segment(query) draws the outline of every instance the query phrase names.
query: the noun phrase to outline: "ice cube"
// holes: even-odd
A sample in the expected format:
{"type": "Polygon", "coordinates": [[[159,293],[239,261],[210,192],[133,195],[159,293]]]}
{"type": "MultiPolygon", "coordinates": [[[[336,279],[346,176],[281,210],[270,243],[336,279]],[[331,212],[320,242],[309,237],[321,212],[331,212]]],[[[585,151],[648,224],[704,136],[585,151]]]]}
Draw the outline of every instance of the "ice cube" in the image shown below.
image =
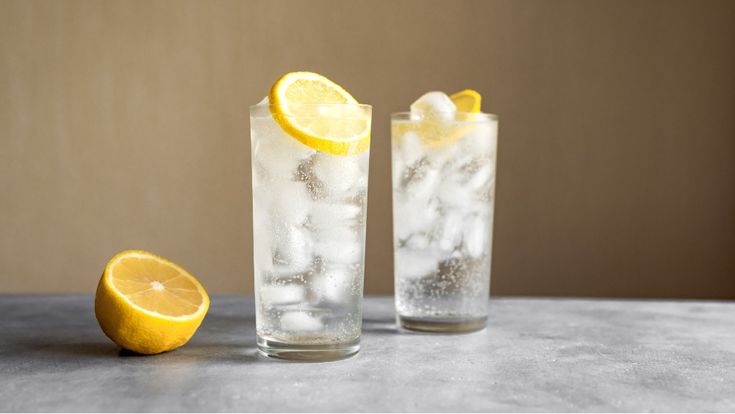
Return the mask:
{"type": "Polygon", "coordinates": [[[395,214],[394,219],[394,229],[395,237],[399,240],[404,240],[418,233],[428,233],[434,225],[439,215],[436,203],[426,199],[417,199],[415,200],[399,200],[394,209],[395,214]]]}
{"type": "Polygon", "coordinates": [[[299,302],[303,300],[305,296],[305,290],[303,286],[297,285],[279,285],[263,284],[259,290],[259,298],[263,306],[269,306],[293,303],[299,302]]]}
{"type": "Polygon", "coordinates": [[[253,186],[253,206],[254,212],[263,212],[266,216],[270,212],[272,203],[271,200],[272,191],[270,190],[268,185],[264,185],[260,184],[262,185],[253,186]]]}
{"type": "Polygon", "coordinates": [[[447,169],[460,164],[464,159],[468,158],[468,155],[462,152],[462,147],[455,142],[451,142],[438,146],[432,148],[428,151],[427,156],[434,168],[439,169],[447,169]]]}
{"type": "Polygon", "coordinates": [[[425,249],[429,246],[430,242],[429,238],[424,234],[419,233],[415,233],[410,235],[406,241],[405,246],[410,249],[419,250],[425,249]]]}
{"type": "Polygon", "coordinates": [[[273,270],[272,239],[272,232],[269,225],[270,219],[267,214],[258,210],[254,210],[253,231],[254,244],[253,248],[254,260],[254,265],[256,272],[269,272],[273,270]]]}
{"type": "Polygon", "coordinates": [[[450,121],[454,119],[456,111],[456,106],[446,94],[442,92],[434,91],[423,95],[410,106],[412,116],[419,116],[423,118],[431,118],[446,121],[450,121]]]}
{"type": "Polygon", "coordinates": [[[467,135],[462,138],[461,142],[464,147],[464,152],[475,156],[484,157],[489,157],[494,158],[497,144],[497,121],[492,120],[485,122],[479,122],[470,126],[471,130],[467,135]]]}
{"type": "Polygon", "coordinates": [[[333,225],[329,227],[324,227],[314,230],[313,234],[315,242],[332,242],[348,244],[356,242],[358,236],[357,231],[349,227],[333,225]]]}
{"type": "Polygon", "coordinates": [[[293,332],[305,332],[314,331],[322,329],[323,325],[321,318],[310,315],[306,312],[302,311],[291,311],[283,314],[280,319],[280,326],[282,330],[293,332]]]}
{"type": "Polygon", "coordinates": [[[363,253],[361,245],[358,241],[344,242],[336,240],[317,240],[314,245],[314,254],[321,257],[326,264],[353,264],[357,263],[362,259],[363,253]]]}
{"type": "Polygon", "coordinates": [[[412,166],[419,160],[425,156],[425,150],[420,137],[417,133],[411,131],[407,132],[398,140],[400,157],[405,166],[412,166]]]}
{"type": "Polygon", "coordinates": [[[272,199],[272,207],[271,214],[274,220],[293,225],[304,223],[312,209],[312,199],[304,182],[295,181],[283,181],[273,185],[269,190],[270,196],[272,199]]]}
{"type": "Polygon", "coordinates": [[[253,191],[254,202],[253,215],[254,264],[256,273],[269,272],[273,270],[272,243],[273,234],[271,225],[272,221],[269,212],[270,201],[268,192],[264,190],[264,187],[255,187],[253,191]]]}
{"type": "Polygon", "coordinates": [[[463,235],[463,245],[465,250],[471,257],[478,258],[484,254],[489,252],[489,242],[488,244],[490,233],[489,224],[487,220],[480,216],[476,216],[465,220],[463,235]]]}
{"type": "Polygon", "coordinates": [[[490,182],[493,177],[494,168],[489,162],[485,162],[484,165],[480,166],[474,173],[473,172],[465,185],[468,189],[473,192],[478,192],[484,190],[488,187],[490,182]]]}
{"type": "Polygon", "coordinates": [[[280,126],[271,118],[255,121],[263,124],[253,128],[254,135],[253,140],[253,160],[256,164],[256,169],[262,170],[273,180],[292,180],[295,176],[300,163],[315,154],[315,150],[303,144],[284,132],[280,126]]]}
{"type": "Polygon", "coordinates": [[[451,207],[462,208],[472,202],[473,194],[471,189],[467,187],[463,181],[464,174],[456,171],[451,173],[447,173],[439,186],[438,195],[443,205],[451,207]]]}
{"type": "Polygon", "coordinates": [[[406,194],[411,198],[425,200],[431,197],[434,193],[439,182],[440,175],[438,171],[428,166],[421,171],[418,171],[409,177],[406,186],[406,194]]]}
{"type": "Polygon", "coordinates": [[[330,263],[353,264],[359,262],[362,256],[362,251],[360,242],[357,231],[349,227],[337,226],[319,228],[314,231],[314,238],[315,242],[314,249],[314,254],[321,257],[325,263],[330,263]]]}
{"type": "Polygon", "coordinates": [[[488,211],[492,206],[488,200],[484,200],[474,200],[462,207],[462,211],[466,218],[467,217],[474,214],[486,215],[488,211]]]}
{"type": "Polygon", "coordinates": [[[263,243],[259,240],[259,242],[254,244],[254,267],[256,270],[256,272],[269,272],[273,270],[273,262],[272,251],[269,244],[263,243]]]}
{"type": "Polygon", "coordinates": [[[360,168],[364,175],[367,176],[369,172],[369,151],[363,151],[358,154],[354,155],[360,168]]]}
{"type": "Polygon", "coordinates": [[[463,226],[463,218],[461,214],[455,211],[449,211],[439,224],[439,228],[436,234],[437,238],[433,241],[439,249],[446,252],[450,252],[454,250],[456,246],[460,245],[462,240],[463,226]]]}
{"type": "Polygon", "coordinates": [[[366,185],[360,182],[367,179],[366,174],[361,170],[360,165],[356,156],[344,156],[319,153],[315,158],[313,167],[316,177],[325,185],[327,193],[332,194],[342,194],[353,187],[366,185]]]}
{"type": "Polygon", "coordinates": [[[400,248],[396,250],[394,259],[395,277],[413,279],[423,277],[433,273],[437,270],[440,259],[439,255],[434,252],[408,250],[404,248],[400,248]]]}
{"type": "Polygon", "coordinates": [[[401,185],[402,180],[403,176],[407,174],[406,166],[398,154],[394,152],[392,155],[392,163],[391,167],[392,181],[392,187],[394,190],[398,189],[401,185]]]}
{"type": "Polygon", "coordinates": [[[274,233],[273,237],[274,247],[273,263],[278,265],[276,271],[283,275],[289,275],[299,273],[308,270],[312,263],[313,257],[313,243],[310,236],[306,230],[300,227],[289,225],[279,224],[274,225],[274,233]]]}
{"type": "Polygon", "coordinates": [[[344,302],[347,297],[355,292],[354,288],[354,284],[356,276],[355,272],[346,267],[341,266],[327,268],[324,272],[313,279],[313,288],[315,293],[320,297],[333,302],[344,302]]]}
{"type": "Polygon", "coordinates": [[[314,203],[310,212],[309,221],[314,228],[322,228],[334,226],[348,226],[356,224],[362,212],[362,208],[358,205],[350,203],[338,202],[319,201],[314,203]]]}

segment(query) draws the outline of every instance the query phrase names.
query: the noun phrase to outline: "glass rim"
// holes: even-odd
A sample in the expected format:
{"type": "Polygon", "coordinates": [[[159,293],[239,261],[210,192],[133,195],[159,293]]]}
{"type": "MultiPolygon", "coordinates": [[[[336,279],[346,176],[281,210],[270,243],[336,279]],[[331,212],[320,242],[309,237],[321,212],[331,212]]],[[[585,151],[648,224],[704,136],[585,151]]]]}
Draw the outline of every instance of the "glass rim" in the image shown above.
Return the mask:
{"type": "MultiPolygon", "coordinates": [[[[356,107],[366,109],[372,109],[372,106],[368,104],[350,103],[299,103],[295,104],[290,104],[296,106],[303,107],[356,107]]],[[[248,108],[252,109],[250,110],[262,108],[281,107],[288,107],[289,104],[263,104],[259,103],[259,104],[252,105],[248,108]]]]}
{"type": "MultiPolygon", "coordinates": [[[[455,116],[459,114],[466,118],[462,119],[457,119],[446,121],[449,122],[476,122],[488,120],[498,121],[498,115],[490,113],[480,112],[466,112],[458,111],[456,112],[438,112],[439,115],[455,116]]],[[[404,111],[400,112],[391,113],[391,120],[420,122],[424,120],[424,118],[412,118],[412,113],[408,111],[404,111]]]]}
{"type": "Polygon", "coordinates": [[[292,105],[264,104],[258,104],[250,106],[249,110],[251,118],[255,119],[272,117],[274,112],[280,112],[284,116],[289,118],[308,119],[326,119],[345,120],[349,119],[362,120],[372,117],[372,106],[367,104],[335,103],[322,103],[318,104],[298,104],[294,105],[305,111],[301,113],[295,113],[288,108],[292,105]],[[323,108],[329,108],[336,109],[340,108],[349,110],[321,113],[319,111],[323,108]],[[273,108],[283,108],[278,111],[274,111],[273,108]]]}

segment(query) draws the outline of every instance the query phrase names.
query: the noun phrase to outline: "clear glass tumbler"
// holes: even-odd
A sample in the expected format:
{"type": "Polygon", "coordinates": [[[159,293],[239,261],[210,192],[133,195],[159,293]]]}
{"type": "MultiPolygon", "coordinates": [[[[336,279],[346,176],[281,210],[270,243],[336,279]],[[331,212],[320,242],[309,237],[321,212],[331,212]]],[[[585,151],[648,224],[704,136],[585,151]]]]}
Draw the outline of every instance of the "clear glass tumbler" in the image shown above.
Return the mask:
{"type": "MultiPolygon", "coordinates": [[[[259,104],[250,108],[251,122],[254,265],[257,343],[260,352],[268,356],[289,359],[323,360],[338,359],[358,352],[361,331],[369,152],[369,137],[358,145],[350,142],[302,142],[287,132],[275,121],[271,104],[259,104]]],[[[369,131],[371,119],[371,107],[367,105],[347,104],[301,104],[298,118],[290,120],[301,125],[315,125],[326,130],[333,126],[349,125],[369,131]]],[[[287,109],[276,111],[282,116],[290,116],[287,109]]]]}
{"type": "Polygon", "coordinates": [[[486,326],[490,279],[497,137],[497,116],[481,113],[459,113],[448,119],[421,119],[408,113],[397,113],[392,116],[392,161],[395,296],[398,324],[405,329],[439,332],[456,332],[480,330],[486,326]]]}

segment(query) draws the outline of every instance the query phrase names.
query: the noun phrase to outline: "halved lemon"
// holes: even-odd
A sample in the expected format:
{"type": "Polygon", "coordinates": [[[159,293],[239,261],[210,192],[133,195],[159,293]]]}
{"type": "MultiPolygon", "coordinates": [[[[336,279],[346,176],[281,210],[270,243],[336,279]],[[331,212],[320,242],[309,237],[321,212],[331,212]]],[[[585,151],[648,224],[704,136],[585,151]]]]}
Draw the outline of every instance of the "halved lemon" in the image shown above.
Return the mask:
{"type": "Polygon", "coordinates": [[[284,75],[274,83],[269,94],[271,112],[275,120],[288,134],[311,148],[334,155],[353,155],[369,149],[370,140],[370,113],[364,108],[345,89],[323,76],[312,72],[292,72],[284,75]]]}
{"type": "Polygon", "coordinates": [[[95,314],[104,333],[121,347],[143,354],[154,354],[173,350],[185,344],[194,334],[208,311],[210,301],[205,289],[193,276],[180,266],[164,258],[149,252],[138,250],[126,250],[115,255],[107,264],[98,285],[95,301],[95,314]]]}
{"type": "Polygon", "coordinates": [[[479,113],[481,109],[481,95],[476,91],[469,89],[467,89],[451,95],[450,98],[457,108],[457,112],[479,113]]]}

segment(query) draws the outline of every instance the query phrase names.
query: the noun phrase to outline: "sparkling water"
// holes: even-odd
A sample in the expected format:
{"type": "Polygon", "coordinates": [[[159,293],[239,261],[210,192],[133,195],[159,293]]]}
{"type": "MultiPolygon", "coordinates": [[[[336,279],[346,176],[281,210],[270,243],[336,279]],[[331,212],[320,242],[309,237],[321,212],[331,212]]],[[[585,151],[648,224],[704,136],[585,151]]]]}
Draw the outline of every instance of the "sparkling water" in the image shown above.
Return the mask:
{"type": "Polygon", "coordinates": [[[492,116],[480,114],[463,116],[441,112],[442,117],[433,119],[416,119],[415,114],[395,114],[392,123],[392,167],[394,223],[394,249],[396,308],[402,324],[407,327],[412,323],[464,324],[468,323],[484,324],[487,314],[491,260],[496,151],[497,143],[497,120],[492,116]]]}
{"type": "Polygon", "coordinates": [[[251,108],[251,132],[253,176],[254,254],[257,335],[260,342],[310,346],[351,343],[359,339],[361,328],[361,307],[363,287],[365,223],[366,217],[369,150],[353,155],[333,155],[313,149],[289,135],[273,120],[267,105],[251,108]]]}

